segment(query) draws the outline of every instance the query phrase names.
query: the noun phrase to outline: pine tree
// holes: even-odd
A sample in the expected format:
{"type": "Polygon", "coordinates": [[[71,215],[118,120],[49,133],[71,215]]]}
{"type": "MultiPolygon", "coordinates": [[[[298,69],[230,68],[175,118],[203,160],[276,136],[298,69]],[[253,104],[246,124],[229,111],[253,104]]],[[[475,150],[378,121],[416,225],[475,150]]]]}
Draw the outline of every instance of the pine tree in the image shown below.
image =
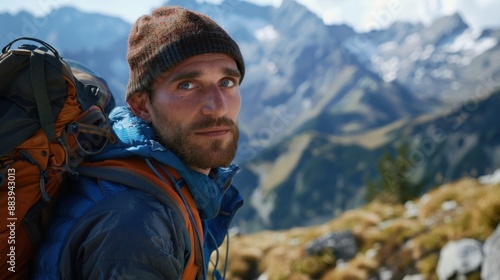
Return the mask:
{"type": "Polygon", "coordinates": [[[419,196],[425,185],[423,182],[412,182],[410,176],[414,167],[408,160],[409,148],[409,144],[401,144],[396,150],[396,155],[390,151],[386,151],[381,157],[377,164],[377,168],[379,177],[377,181],[369,181],[366,186],[365,201],[370,202],[376,200],[386,203],[403,203],[419,196]]]}

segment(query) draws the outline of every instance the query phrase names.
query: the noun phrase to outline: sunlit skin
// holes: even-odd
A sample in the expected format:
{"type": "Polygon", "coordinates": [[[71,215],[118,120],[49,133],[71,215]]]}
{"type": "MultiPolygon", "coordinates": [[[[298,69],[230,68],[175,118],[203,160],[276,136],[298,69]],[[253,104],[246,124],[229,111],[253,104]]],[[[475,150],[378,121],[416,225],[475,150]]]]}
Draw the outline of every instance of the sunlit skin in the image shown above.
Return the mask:
{"type": "Polygon", "coordinates": [[[208,174],[211,168],[226,166],[233,160],[237,148],[238,130],[236,125],[241,105],[241,98],[239,90],[239,83],[241,76],[234,59],[227,55],[218,53],[196,55],[183,61],[164,73],[153,82],[151,101],[148,93],[141,92],[134,95],[127,101],[135,115],[152,124],[161,143],[176,154],[191,168],[201,173],[208,174]]]}

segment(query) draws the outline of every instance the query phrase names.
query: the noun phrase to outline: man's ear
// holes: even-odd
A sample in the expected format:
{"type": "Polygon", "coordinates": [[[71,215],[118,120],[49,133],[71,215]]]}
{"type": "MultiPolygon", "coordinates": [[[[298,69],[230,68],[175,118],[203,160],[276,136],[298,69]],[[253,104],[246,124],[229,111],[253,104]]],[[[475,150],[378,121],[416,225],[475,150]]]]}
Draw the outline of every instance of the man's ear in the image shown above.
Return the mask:
{"type": "Polygon", "coordinates": [[[151,104],[149,98],[149,94],[145,92],[138,92],[134,94],[127,100],[127,101],[133,113],[138,117],[144,120],[149,123],[153,122],[152,121],[151,114],[151,104]]]}

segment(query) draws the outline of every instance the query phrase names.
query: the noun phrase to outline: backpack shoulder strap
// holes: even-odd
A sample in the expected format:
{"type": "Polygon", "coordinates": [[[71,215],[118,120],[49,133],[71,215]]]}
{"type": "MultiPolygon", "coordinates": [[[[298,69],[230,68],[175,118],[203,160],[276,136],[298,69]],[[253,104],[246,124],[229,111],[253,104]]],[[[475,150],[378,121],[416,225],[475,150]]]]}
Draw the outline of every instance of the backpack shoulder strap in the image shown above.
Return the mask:
{"type": "Polygon", "coordinates": [[[184,212],[173,198],[171,193],[165,191],[152,181],[145,177],[137,173],[131,172],[130,170],[119,167],[107,166],[101,166],[97,167],[89,166],[80,166],[78,169],[78,174],[85,176],[104,180],[120,184],[139,190],[143,191],[151,195],[165,204],[170,205],[175,205],[180,214],[184,212]]]}
{"type": "Polygon", "coordinates": [[[55,138],[55,134],[54,125],[55,119],[52,113],[51,105],[48,97],[45,76],[45,68],[44,58],[45,56],[43,52],[35,50],[31,53],[30,64],[31,80],[33,88],[35,100],[37,105],[37,109],[39,116],[41,127],[45,133],[49,141],[52,142],[55,138]]]}
{"type": "MultiPolygon", "coordinates": [[[[145,163],[138,159],[123,159],[119,160],[111,160],[104,164],[97,166],[87,165],[83,165],[78,168],[78,173],[81,175],[100,179],[121,184],[142,191],[151,195],[166,205],[174,205],[176,209],[183,217],[185,225],[191,224],[194,232],[190,232],[191,240],[192,259],[186,265],[183,275],[183,279],[201,279],[204,269],[204,263],[202,235],[200,231],[201,222],[199,219],[195,219],[188,204],[180,190],[181,184],[185,183],[174,170],[160,169],[167,175],[167,179],[157,173],[157,170],[151,170],[158,178],[154,178],[160,180],[165,184],[161,184],[139,173],[132,167],[145,163]],[[127,163],[114,165],[113,163],[122,163],[127,163]],[[179,198],[176,201],[175,197],[179,198]]],[[[149,168],[154,168],[148,161],[149,168]]]]}

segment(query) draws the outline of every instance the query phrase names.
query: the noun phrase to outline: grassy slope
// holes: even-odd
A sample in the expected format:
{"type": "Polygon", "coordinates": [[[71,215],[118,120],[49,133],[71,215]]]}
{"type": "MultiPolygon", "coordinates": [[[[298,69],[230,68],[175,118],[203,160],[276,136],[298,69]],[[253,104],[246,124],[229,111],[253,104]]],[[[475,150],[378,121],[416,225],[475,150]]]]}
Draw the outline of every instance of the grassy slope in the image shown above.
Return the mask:
{"type": "MultiPolygon", "coordinates": [[[[348,211],[337,218],[319,226],[296,228],[284,231],[265,231],[253,234],[236,236],[231,239],[230,254],[228,265],[228,279],[254,279],[261,274],[265,274],[270,280],[279,279],[366,279],[383,267],[390,270],[394,279],[400,279],[406,274],[423,274],[426,279],[437,279],[435,272],[440,250],[448,241],[464,238],[473,238],[483,241],[489,236],[500,222],[500,185],[484,185],[473,179],[462,179],[433,190],[419,199],[410,202],[406,205],[413,205],[419,210],[412,215],[407,206],[382,204],[375,202],[369,204],[364,207],[348,211]],[[326,233],[347,230],[354,232],[360,250],[356,257],[347,263],[337,267],[334,256],[311,257],[305,254],[304,248],[308,242],[326,233]],[[456,201],[456,208],[448,211],[443,210],[443,203],[456,201]]],[[[225,257],[225,248],[221,248],[221,259],[225,257]]]]}

